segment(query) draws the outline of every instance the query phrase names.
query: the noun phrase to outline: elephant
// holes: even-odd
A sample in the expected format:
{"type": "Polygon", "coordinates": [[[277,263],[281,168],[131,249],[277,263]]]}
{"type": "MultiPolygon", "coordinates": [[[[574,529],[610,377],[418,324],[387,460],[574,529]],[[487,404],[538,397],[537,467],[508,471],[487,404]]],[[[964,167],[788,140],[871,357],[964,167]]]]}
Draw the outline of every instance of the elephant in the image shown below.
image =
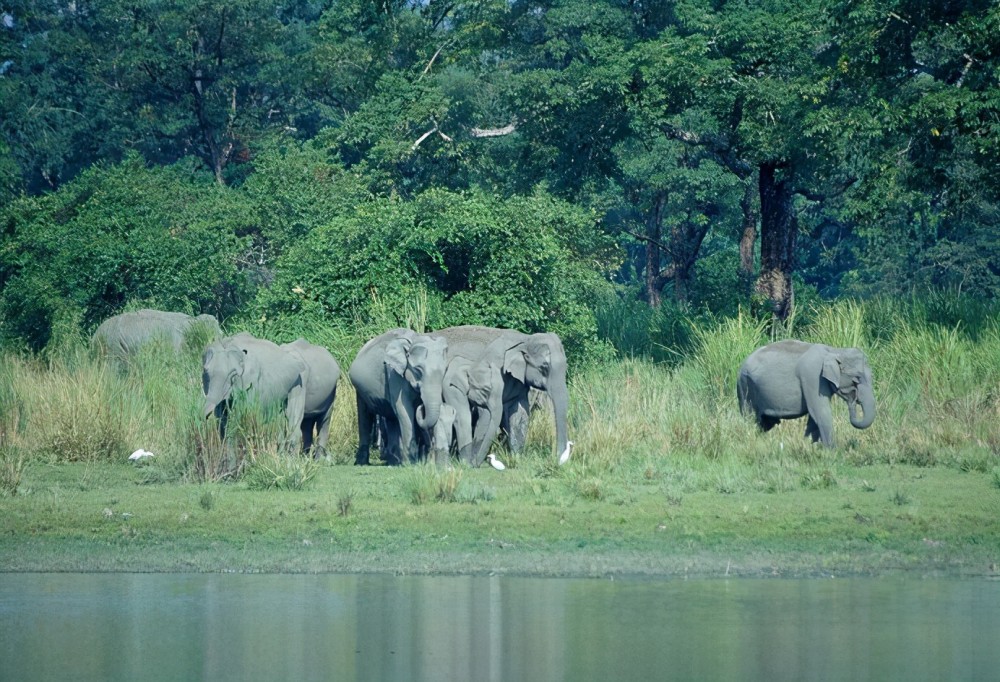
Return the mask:
{"type": "Polygon", "coordinates": [[[263,410],[283,406],[291,442],[307,451],[312,445],[314,428],[319,425],[318,448],[325,448],[330,418],[340,371],[333,357],[323,348],[309,344],[303,338],[282,347],[244,332],[211,344],[203,353],[203,388],[206,399],[203,414],[206,419],[213,415],[219,417],[220,434],[224,439],[233,389],[248,392],[263,410]]]}
{"type": "Polygon", "coordinates": [[[280,348],[290,353],[296,353],[304,360],[308,370],[308,380],[306,384],[304,410],[303,418],[301,423],[302,447],[303,452],[312,452],[314,458],[318,458],[321,454],[325,454],[334,402],[341,371],[336,359],[326,348],[310,343],[302,337],[293,342],[281,345],[280,348]]]}
{"type": "Polygon", "coordinates": [[[851,424],[858,429],[868,428],[875,420],[876,404],[870,367],[864,353],[856,348],[839,348],[793,340],[785,340],[760,347],[748,356],[739,370],[737,388],[740,410],[745,415],[753,415],[759,427],[766,432],[783,420],[809,415],[804,435],[829,447],[834,446],[831,399],[835,393],[847,402],[851,424]],[[859,418],[856,413],[858,403],[862,407],[863,417],[859,418]]]}
{"type": "MultiPolygon", "coordinates": [[[[534,388],[546,392],[553,404],[557,451],[564,454],[569,447],[567,423],[569,396],[566,380],[567,372],[566,355],[559,337],[552,333],[527,334],[516,330],[467,325],[447,328],[433,333],[448,340],[450,357],[464,357],[479,363],[492,363],[500,370],[502,381],[502,410],[500,427],[507,434],[509,447],[515,452],[522,451],[526,439],[529,413],[529,389],[534,388]]],[[[496,433],[480,432],[478,425],[472,451],[477,463],[481,463],[496,433]]]]}
{"type": "Polygon", "coordinates": [[[416,459],[419,453],[417,428],[432,432],[440,416],[442,401],[442,387],[447,355],[447,341],[440,336],[419,334],[409,329],[396,328],[388,331],[368,341],[359,351],[348,372],[356,393],[359,434],[355,465],[368,465],[373,428],[379,420],[384,425],[383,456],[386,462],[393,465],[404,464],[416,459]]]}
{"type": "Polygon", "coordinates": [[[487,358],[477,361],[459,355],[450,359],[444,377],[443,398],[445,404],[454,410],[455,442],[460,459],[471,466],[479,466],[485,459],[488,450],[500,427],[503,413],[503,381],[501,369],[487,358]]]}
{"type": "Polygon", "coordinates": [[[209,336],[211,342],[222,336],[218,321],[214,316],[205,314],[194,317],[182,313],[161,311],[150,309],[142,309],[137,311],[123,313],[111,317],[103,321],[92,336],[91,345],[123,364],[138,351],[141,346],[157,338],[161,338],[169,342],[175,351],[181,351],[190,332],[199,328],[204,330],[209,336]]]}

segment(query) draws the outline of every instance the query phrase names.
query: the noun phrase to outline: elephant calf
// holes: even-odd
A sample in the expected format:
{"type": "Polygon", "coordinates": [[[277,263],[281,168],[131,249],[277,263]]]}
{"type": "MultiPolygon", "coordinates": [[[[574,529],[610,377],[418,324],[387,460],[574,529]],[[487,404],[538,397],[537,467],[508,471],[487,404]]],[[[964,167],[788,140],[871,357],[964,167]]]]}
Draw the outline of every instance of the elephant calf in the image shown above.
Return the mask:
{"type": "Polygon", "coordinates": [[[787,339],[757,349],[744,361],[738,373],[737,392],[741,412],[745,415],[753,415],[762,431],[770,430],[782,420],[809,416],[804,435],[829,447],[834,445],[832,419],[831,398],[835,393],[847,402],[851,424],[860,430],[871,426],[876,413],[871,370],[865,354],[857,348],[839,348],[787,339]],[[864,417],[858,418],[855,408],[860,403],[864,417]]]}

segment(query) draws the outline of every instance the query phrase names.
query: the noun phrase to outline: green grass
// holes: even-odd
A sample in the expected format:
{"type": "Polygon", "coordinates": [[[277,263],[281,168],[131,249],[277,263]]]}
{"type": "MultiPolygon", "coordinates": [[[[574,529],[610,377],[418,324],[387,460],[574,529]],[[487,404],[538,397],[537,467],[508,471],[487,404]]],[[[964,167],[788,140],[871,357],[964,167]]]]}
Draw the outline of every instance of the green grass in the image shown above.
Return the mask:
{"type": "MultiPolygon", "coordinates": [[[[350,467],[357,443],[353,392],[345,379],[338,390],[327,457],[317,463],[284,450],[281,418],[235,409],[226,443],[221,442],[213,421],[201,419],[200,366],[195,352],[174,360],[150,351],[121,372],[69,347],[40,357],[3,354],[0,371],[0,570],[197,570],[491,572],[556,575],[652,574],[786,574],[859,573],[913,570],[929,573],[993,574],[1000,559],[1000,329],[995,321],[942,325],[926,310],[900,304],[843,302],[808,311],[807,320],[772,329],[747,317],[689,324],[691,351],[664,364],[637,358],[587,366],[571,376],[570,437],[576,442],[570,464],[556,467],[551,413],[544,400],[532,418],[525,452],[493,448],[508,470],[418,467],[350,467]],[[840,400],[834,404],[836,449],[826,449],[805,441],[803,420],[785,422],[764,435],[737,412],[734,378],[742,358],[760,343],[789,336],[835,344],[858,343],[870,355],[880,413],[871,429],[855,431],[840,400]],[[157,455],[134,466],[125,457],[140,446],[157,455]]],[[[363,342],[330,332],[327,338],[343,349],[363,342]]],[[[966,308],[934,303],[950,316],[966,308]]]]}
{"type": "Polygon", "coordinates": [[[883,464],[859,468],[833,457],[821,470],[802,466],[800,478],[776,493],[746,474],[739,463],[722,463],[680,486],[668,468],[647,478],[575,476],[542,478],[524,471],[462,470],[459,492],[447,499],[434,493],[415,504],[411,469],[321,465],[309,490],[251,489],[247,484],[141,484],[141,469],[127,464],[73,463],[32,467],[24,478],[24,494],[3,500],[4,515],[0,521],[0,570],[333,571],[468,572],[557,575],[719,574],[730,563],[732,575],[793,575],[883,573],[908,569],[925,574],[987,574],[1000,557],[1000,494],[989,476],[940,467],[931,469],[883,464]],[[460,492],[469,485],[493,491],[490,496],[473,499],[460,492]],[[827,470],[837,485],[813,485],[810,481],[824,479],[827,470]]]}

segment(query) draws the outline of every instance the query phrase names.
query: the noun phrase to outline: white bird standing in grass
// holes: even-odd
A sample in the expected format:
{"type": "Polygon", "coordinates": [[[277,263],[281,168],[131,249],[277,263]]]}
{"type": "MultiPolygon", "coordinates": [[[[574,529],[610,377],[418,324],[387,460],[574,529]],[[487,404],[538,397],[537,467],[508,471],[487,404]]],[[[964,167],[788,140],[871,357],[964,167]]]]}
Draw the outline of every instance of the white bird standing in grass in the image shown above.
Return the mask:
{"type": "Polygon", "coordinates": [[[492,453],[489,453],[486,458],[487,462],[496,470],[505,470],[506,468],[504,464],[492,453]]]}
{"type": "Polygon", "coordinates": [[[154,453],[140,448],[133,452],[128,458],[131,461],[138,461],[145,458],[154,456],[154,453]]]}
{"type": "Polygon", "coordinates": [[[559,457],[558,461],[558,465],[562,466],[570,459],[571,451],[574,441],[567,441],[566,447],[559,457]]]}

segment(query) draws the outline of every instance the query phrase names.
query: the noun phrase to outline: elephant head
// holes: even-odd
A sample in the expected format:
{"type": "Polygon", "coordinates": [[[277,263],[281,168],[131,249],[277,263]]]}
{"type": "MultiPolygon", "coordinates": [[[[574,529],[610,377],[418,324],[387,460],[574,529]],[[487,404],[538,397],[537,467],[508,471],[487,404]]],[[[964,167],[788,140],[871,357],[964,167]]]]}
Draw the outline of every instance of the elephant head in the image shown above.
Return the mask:
{"type": "Polygon", "coordinates": [[[865,429],[873,423],[876,412],[871,370],[863,352],[856,348],[833,348],[824,358],[821,375],[832,387],[834,392],[847,402],[851,424],[857,429],[865,429]],[[864,416],[859,419],[856,413],[856,407],[860,403],[864,416]]]}
{"type": "Polygon", "coordinates": [[[231,395],[234,388],[242,390],[250,388],[244,379],[247,361],[247,351],[226,343],[219,342],[208,346],[203,355],[203,390],[206,397],[204,408],[204,418],[206,419],[213,415],[220,416],[220,411],[231,395]]]}
{"type": "Polygon", "coordinates": [[[503,356],[503,369],[504,373],[529,387],[544,391],[548,394],[553,406],[556,430],[557,452],[564,452],[568,444],[567,420],[569,397],[566,380],[567,376],[567,365],[565,352],[558,336],[551,333],[536,333],[525,337],[518,343],[507,348],[503,356]]]}
{"type": "Polygon", "coordinates": [[[443,379],[446,365],[447,341],[440,337],[421,335],[408,335],[395,338],[386,345],[384,362],[390,379],[390,386],[401,379],[420,400],[422,409],[415,414],[418,427],[432,431],[439,417],[442,400],[443,379]]]}

